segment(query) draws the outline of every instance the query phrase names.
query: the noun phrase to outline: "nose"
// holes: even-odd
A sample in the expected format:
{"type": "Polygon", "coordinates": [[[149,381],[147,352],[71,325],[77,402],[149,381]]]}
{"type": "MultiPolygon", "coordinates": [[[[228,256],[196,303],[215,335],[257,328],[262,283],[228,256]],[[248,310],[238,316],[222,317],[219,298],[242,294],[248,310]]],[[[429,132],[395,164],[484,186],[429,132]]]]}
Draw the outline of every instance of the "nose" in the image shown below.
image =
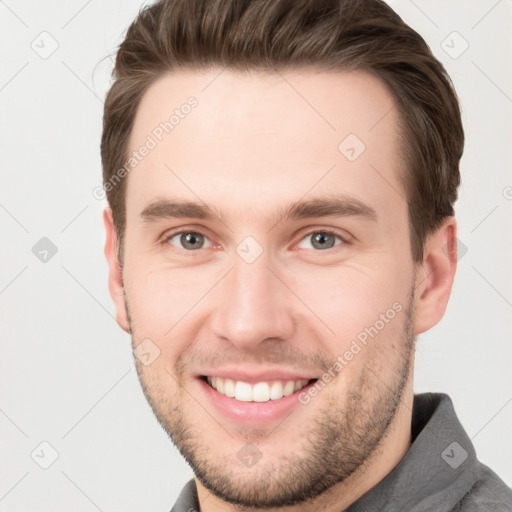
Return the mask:
{"type": "Polygon", "coordinates": [[[270,267],[269,261],[264,252],[255,262],[248,263],[235,254],[233,260],[233,267],[217,288],[216,302],[212,323],[213,333],[220,338],[226,340],[241,349],[250,350],[255,348],[265,340],[287,340],[293,336],[295,325],[293,310],[294,305],[293,294],[287,287],[274,269],[270,267]]]}

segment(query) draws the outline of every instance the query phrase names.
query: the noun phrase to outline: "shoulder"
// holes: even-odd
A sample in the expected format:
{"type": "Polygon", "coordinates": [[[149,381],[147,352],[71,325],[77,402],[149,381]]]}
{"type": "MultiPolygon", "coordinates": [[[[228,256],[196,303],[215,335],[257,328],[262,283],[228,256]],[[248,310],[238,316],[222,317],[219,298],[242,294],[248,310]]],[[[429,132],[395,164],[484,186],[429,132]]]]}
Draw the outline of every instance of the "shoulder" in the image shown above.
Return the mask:
{"type": "Polygon", "coordinates": [[[488,467],[480,463],[478,466],[478,478],[459,502],[450,512],[508,512],[512,511],[512,489],[493,471],[488,467]]]}

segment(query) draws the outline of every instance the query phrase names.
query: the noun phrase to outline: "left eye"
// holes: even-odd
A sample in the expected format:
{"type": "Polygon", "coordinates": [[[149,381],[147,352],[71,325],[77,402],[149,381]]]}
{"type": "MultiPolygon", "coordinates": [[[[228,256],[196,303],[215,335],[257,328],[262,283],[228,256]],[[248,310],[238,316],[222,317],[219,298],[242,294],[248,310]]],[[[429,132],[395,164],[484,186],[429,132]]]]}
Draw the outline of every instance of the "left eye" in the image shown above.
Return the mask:
{"type": "MultiPolygon", "coordinates": [[[[329,249],[337,245],[341,245],[344,241],[341,236],[333,232],[329,231],[315,231],[306,235],[302,240],[311,240],[311,244],[314,249],[318,249],[322,250],[329,249]],[[340,240],[340,243],[336,244],[335,241],[336,238],[340,240]]],[[[306,247],[304,248],[308,249],[311,247],[306,247]]]]}
{"type": "Polygon", "coordinates": [[[182,244],[182,248],[189,250],[195,250],[200,249],[205,247],[205,243],[208,239],[206,236],[200,233],[191,231],[185,231],[174,234],[168,237],[163,241],[166,243],[170,243],[173,245],[171,241],[179,236],[179,243],[182,244]]]}

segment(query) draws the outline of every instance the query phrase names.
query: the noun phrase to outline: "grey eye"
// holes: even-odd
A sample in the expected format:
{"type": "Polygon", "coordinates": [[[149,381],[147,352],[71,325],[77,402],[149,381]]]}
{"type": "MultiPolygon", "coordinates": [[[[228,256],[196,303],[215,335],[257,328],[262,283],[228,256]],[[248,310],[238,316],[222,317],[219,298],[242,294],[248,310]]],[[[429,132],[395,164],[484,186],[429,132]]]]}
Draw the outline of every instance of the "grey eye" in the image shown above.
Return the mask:
{"type": "Polygon", "coordinates": [[[339,235],[325,231],[316,231],[311,233],[310,233],[303,238],[303,240],[310,240],[311,247],[301,247],[308,249],[312,247],[313,249],[324,250],[332,248],[336,245],[340,245],[343,241],[339,235]],[[335,243],[337,238],[341,243],[335,243]]]}
{"type": "Polygon", "coordinates": [[[171,241],[179,237],[179,243],[178,248],[182,248],[193,251],[203,248],[205,245],[205,241],[209,239],[200,233],[191,231],[186,231],[177,233],[169,237],[167,240],[172,245],[177,245],[171,241]]]}

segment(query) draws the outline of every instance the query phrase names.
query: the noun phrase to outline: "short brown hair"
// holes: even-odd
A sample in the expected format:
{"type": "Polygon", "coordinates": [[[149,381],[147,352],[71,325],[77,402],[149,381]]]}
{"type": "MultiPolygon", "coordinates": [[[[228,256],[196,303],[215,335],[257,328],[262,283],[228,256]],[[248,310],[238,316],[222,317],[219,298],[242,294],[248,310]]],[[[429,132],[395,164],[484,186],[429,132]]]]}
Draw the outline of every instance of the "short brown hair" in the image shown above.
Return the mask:
{"type": "MultiPolygon", "coordinates": [[[[402,178],[407,197],[412,257],[415,262],[422,261],[425,238],[438,228],[445,217],[453,215],[460,180],[459,163],[463,150],[464,136],[458,100],[452,83],[444,67],[433,55],[423,38],[403,21],[387,4],[380,0],[162,0],[143,8],[128,29],[117,53],[113,74],[114,82],[105,100],[101,149],[104,187],[126,163],[130,136],[138,106],[147,88],[164,74],[181,67],[199,69],[217,66],[241,70],[284,70],[309,66],[326,70],[367,71],[380,78],[393,94],[398,109],[403,143],[401,148],[405,172],[402,178]]],[[[123,236],[126,222],[125,201],[126,180],[122,178],[117,185],[106,190],[118,236],[118,255],[122,265],[123,236]]]]}

